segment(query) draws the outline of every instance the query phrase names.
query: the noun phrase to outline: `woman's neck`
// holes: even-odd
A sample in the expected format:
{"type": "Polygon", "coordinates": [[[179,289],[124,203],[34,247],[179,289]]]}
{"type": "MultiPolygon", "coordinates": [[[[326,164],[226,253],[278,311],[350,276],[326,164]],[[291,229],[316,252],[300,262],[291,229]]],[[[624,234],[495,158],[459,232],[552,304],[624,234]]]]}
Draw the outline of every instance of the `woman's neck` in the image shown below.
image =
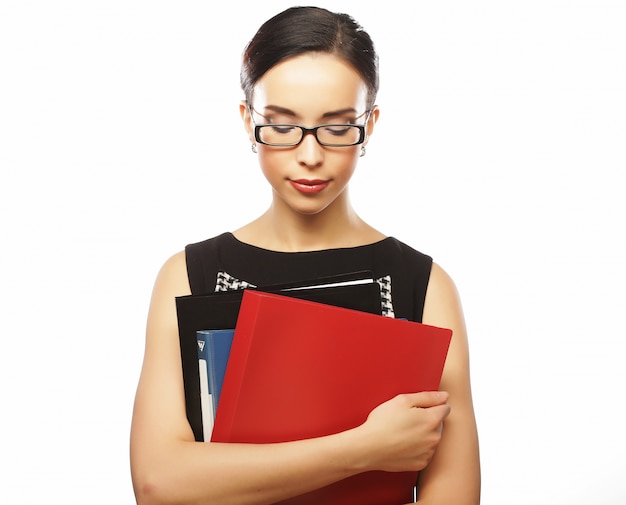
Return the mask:
{"type": "Polygon", "coordinates": [[[356,213],[347,199],[334,202],[332,206],[318,213],[309,215],[295,212],[280,201],[274,201],[268,210],[254,221],[233,232],[236,238],[246,243],[274,251],[290,252],[309,251],[347,247],[353,247],[367,244],[382,240],[385,236],[364,222],[356,213]]]}

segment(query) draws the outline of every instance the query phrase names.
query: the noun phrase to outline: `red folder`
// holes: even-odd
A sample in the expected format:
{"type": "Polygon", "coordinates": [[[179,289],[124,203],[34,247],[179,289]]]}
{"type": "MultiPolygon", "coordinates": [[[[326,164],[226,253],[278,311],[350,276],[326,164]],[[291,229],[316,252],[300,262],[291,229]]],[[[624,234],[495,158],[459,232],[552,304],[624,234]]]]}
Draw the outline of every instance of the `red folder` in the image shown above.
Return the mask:
{"type": "MultiPolygon", "coordinates": [[[[211,440],[217,442],[265,443],[297,440],[332,434],[361,425],[374,407],[398,394],[438,389],[451,337],[451,330],[283,296],[255,291],[246,291],[243,296],[211,440]]],[[[293,505],[344,505],[352,503],[379,505],[403,504],[413,500],[413,489],[417,476],[416,472],[389,472],[376,471],[361,474],[284,502],[293,505]]]]}

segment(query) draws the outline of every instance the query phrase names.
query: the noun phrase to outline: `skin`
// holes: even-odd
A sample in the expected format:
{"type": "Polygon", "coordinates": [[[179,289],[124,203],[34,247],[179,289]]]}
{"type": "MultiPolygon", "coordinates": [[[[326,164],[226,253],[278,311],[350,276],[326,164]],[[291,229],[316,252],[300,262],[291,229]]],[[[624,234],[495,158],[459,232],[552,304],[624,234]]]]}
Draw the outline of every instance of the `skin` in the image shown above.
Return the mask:
{"type": "MultiPolygon", "coordinates": [[[[172,256],[163,266],[156,279],[148,316],[145,355],[135,402],[131,434],[131,471],[138,504],[271,504],[367,470],[405,471],[420,470],[420,504],[469,505],[479,504],[480,478],[477,434],[471,397],[467,338],[460,301],[452,279],[434,263],[425,302],[424,323],[452,328],[454,333],[439,392],[408,393],[387,401],[372,411],[364,424],[339,434],[309,440],[267,445],[196,443],[186,418],[174,297],[190,293],[183,251],[172,256]]],[[[241,241],[276,251],[301,251],[365,245],[386,237],[359,218],[348,199],[348,184],[356,168],[361,146],[334,148],[320,146],[311,134],[298,146],[287,149],[258,145],[259,164],[272,189],[272,203],[263,215],[233,233],[241,241]],[[291,181],[324,180],[324,189],[315,193],[302,193],[291,181]]],[[[275,114],[279,106],[296,123],[309,127],[328,121],[328,113],[348,109],[354,118],[367,108],[365,84],[353,68],[334,56],[325,54],[307,54],[287,60],[271,69],[257,84],[252,100],[254,109],[264,115],[275,114]]],[[[247,103],[240,108],[244,126],[253,142],[252,123],[247,103]]],[[[366,126],[371,135],[380,112],[375,107],[366,126]]],[[[345,114],[333,119],[347,120],[345,114]]]]}

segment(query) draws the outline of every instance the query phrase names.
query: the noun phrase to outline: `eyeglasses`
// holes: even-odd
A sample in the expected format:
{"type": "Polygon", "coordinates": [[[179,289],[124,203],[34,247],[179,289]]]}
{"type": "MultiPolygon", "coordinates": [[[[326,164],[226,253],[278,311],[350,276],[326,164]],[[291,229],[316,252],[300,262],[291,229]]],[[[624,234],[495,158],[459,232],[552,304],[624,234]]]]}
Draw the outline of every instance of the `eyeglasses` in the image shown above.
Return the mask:
{"type": "MultiPolygon", "coordinates": [[[[324,124],[309,128],[300,125],[292,124],[258,124],[254,123],[254,135],[257,143],[273,146],[287,147],[299,145],[307,134],[313,134],[320,145],[332,147],[345,147],[361,144],[365,141],[366,135],[365,125],[341,124],[324,124]]],[[[366,111],[368,120],[370,111],[366,111]]]]}

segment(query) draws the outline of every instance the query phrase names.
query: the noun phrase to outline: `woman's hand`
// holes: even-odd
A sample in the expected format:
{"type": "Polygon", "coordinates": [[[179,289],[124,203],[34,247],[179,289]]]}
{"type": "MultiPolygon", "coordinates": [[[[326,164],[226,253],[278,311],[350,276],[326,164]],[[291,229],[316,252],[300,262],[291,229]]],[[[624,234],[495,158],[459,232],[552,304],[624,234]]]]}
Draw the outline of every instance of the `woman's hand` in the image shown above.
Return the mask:
{"type": "Polygon", "coordinates": [[[364,462],[369,469],[388,471],[419,471],[426,467],[434,454],[441,437],[443,422],[451,410],[447,402],[448,396],[447,392],[421,392],[417,393],[399,395],[383,403],[371,411],[365,423],[358,428],[367,438],[367,445],[370,449],[366,455],[364,462]]]}

